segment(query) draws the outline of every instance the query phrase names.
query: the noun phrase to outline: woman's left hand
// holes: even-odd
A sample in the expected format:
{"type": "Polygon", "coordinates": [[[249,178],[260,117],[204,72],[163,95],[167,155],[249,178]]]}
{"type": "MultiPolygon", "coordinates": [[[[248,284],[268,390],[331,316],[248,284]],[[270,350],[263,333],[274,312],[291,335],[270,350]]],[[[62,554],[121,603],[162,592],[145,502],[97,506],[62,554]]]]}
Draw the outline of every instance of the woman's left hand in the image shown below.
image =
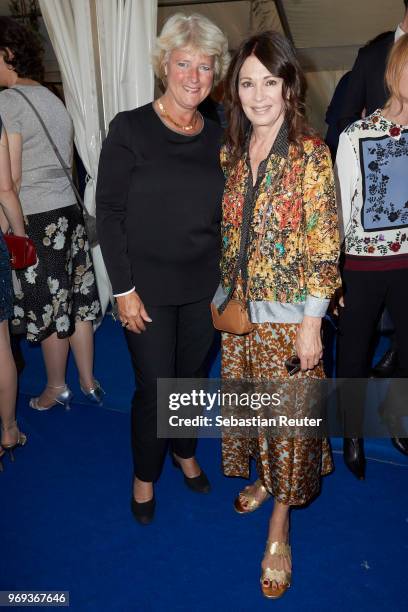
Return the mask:
{"type": "Polygon", "coordinates": [[[295,344],[297,354],[300,359],[302,371],[313,369],[319,362],[323,354],[323,348],[321,338],[321,318],[317,317],[305,316],[298,329],[295,344]]]}

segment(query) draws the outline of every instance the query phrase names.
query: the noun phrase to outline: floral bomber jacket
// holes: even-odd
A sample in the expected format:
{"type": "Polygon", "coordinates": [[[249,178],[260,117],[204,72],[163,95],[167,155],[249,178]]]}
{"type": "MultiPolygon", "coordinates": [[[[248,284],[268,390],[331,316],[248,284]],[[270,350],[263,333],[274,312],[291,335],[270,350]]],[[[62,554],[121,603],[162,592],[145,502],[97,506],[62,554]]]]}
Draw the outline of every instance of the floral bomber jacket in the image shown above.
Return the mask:
{"type": "MultiPolygon", "coordinates": [[[[256,193],[249,236],[248,267],[250,281],[248,297],[255,322],[270,320],[293,322],[301,320],[305,313],[323,317],[329,300],[341,282],[338,268],[339,240],[335,190],[331,159],[327,146],[318,138],[306,137],[303,142],[303,152],[299,156],[293,144],[287,144],[287,158],[273,151],[267,160],[265,175],[256,193]],[[297,310],[297,314],[290,315],[288,319],[277,314],[257,319],[255,311],[264,302],[274,302],[287,310],[291,303],[297,310]],[[258,259],[254,266],[257,239],[265,207],[269,207],[258,259]]],[[[228,292],[239,250],[243,207],[248,181],[252,179],[247,152],[233,168],[228,168],[228,151],[224,145],[221,151],[221,162],[226,175],[226,184],[223,198],[221,284],[218,293],[218,304],[228,292]]]]}

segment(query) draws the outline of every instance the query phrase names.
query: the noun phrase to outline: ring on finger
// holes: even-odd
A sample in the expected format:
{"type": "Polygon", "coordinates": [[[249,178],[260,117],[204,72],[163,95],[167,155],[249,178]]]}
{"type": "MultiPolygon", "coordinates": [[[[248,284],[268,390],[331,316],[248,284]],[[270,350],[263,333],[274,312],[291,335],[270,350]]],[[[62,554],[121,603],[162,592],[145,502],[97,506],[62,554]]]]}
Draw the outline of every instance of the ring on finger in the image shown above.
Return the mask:
{"type": "Polygon", "coordinates": [[[121,323],[122,327],[126,328],[129,324],[129,322],[127,321],[122,321],[121,323]]]}

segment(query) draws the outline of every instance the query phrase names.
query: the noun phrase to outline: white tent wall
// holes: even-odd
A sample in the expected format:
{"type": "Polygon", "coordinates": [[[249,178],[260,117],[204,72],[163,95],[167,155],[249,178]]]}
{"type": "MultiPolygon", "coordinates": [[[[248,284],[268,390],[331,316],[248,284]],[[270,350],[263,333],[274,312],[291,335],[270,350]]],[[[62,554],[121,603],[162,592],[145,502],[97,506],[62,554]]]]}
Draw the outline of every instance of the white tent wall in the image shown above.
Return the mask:
{"type": "Polygon", "coordinates": [[[220,28],[228,37],[230,49],[236,48],[245,36],[249,33],[251,26],[251,2],[248,0],[239,0],[231,2],[208,3],[192,4],[187,3],[182,5],[172,6],[162,6],[161,0],[159,0],[157,31],[159,34],[166,19],[177,12],[182,12],[189,15],[193,13],[198,13],[208,18],[218,25],[220,28]]]}
{"type": "Polygon", "coordinates": [[[283,5],[296,47],[300,49],[317,47],[319,48],[336,47],[340,49],[344,46],[353,45],[359,47],[382,31],[394,29],[402,17],[404,8],[402,0],[282,0],[283,5]]]}
{"type": "Polygon", "coordinates": [[[284,33],[282,25],[276,6],[275,2],[271,2],[270,0],[257,0],[251,2],[251,30],[252,32],[270,29],[284,33]]]}
{"type": "Polygon", "coordinates": [[[335,88],[342,75],[347,71],[345,70],[341,71],[328,71],[306,72],[306,78],[308,87],[306,101],[307,116],[311,124],[324,139],[328,127],[325,121],[325,116],[327,108],[330,102],[335,88]]]}

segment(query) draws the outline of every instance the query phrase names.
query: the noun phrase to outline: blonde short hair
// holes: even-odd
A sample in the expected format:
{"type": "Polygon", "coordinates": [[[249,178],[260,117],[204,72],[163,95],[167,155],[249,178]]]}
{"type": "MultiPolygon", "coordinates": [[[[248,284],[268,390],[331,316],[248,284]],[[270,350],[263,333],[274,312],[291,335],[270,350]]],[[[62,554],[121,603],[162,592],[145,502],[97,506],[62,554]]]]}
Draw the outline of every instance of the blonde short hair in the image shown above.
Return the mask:
{"type": "Polygon", "coordinates": [[[206,55],[214,56],[214,86],[225,76],[230,60],[227,38],[219,28],[207,18],[199,14],[193,14],[189,16],[183,13],[176,13],[166,21],[159,36],[156,41],[156,45],[152,55],[152,62],[155,75],[165,83],[165,72],[164,67],[170,54],[174,49],[187,48],[192,48],[206,55]]]}
{"type": "Polygon", "coordinates": [[[390,52],[387,63],[385,74],[385,82],[388,88],[390,95],[387,105],[389,104],[392,97],[397,99],[402,105],[402,101],[399,88],[402,70],[408,62],[408,34],[403,34],[393,46],[390,52]]]}

